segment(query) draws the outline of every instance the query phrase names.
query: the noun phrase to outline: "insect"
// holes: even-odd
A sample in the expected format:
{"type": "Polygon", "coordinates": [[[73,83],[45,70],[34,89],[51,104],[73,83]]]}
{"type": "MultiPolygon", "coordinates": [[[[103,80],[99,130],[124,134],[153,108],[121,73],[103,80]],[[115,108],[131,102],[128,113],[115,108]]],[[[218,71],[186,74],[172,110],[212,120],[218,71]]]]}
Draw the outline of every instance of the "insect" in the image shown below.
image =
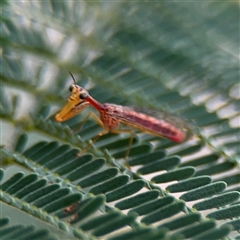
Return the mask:
{"type": "Polygon", "coordinates": [[[63,122],[73,117],[91,105],[93,107],[98,110],[100,117],[99,117],[91,111],[86,119],[91,115],[103,129],[92,141],[92,143],[96,142],[98,138],[110,132],[118,134],[118,133],[127,132],[131,134],[129,146],[126,156],[128,156],[135,132],[130,129],[123,129],[119,128],[121,124],[124,124],[137,129],[160,137],[164,137],[180,144],[190,138],[191,134],[191,130],[186,121],[179,117],[162,111],[158,111],[134,107],[130,107],[106,103],[102,104],[89,95],[88,91],[77,85],[73,76],[70,72],[74,82],[69,89],[71,93],[67,103],[59,113],[55,117],[56,122],[63,122]]]}

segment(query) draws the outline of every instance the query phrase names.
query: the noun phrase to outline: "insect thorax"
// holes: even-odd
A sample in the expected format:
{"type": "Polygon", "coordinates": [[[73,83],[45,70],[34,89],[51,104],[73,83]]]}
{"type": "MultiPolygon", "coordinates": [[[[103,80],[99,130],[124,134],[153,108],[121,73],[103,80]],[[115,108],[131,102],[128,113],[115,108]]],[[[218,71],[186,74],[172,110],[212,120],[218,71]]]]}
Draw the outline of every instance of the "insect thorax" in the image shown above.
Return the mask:
{"type": "Polygon", "coordinates": [[[103,108],[100,112],[100,116],[101,120],[106,128],[111,131],[112,130],[116,129],[119,125],[120,124],[119,120],[115,117],[116,113],[120,111],[119,106],[112,104],[103,104],[103,108]]]}

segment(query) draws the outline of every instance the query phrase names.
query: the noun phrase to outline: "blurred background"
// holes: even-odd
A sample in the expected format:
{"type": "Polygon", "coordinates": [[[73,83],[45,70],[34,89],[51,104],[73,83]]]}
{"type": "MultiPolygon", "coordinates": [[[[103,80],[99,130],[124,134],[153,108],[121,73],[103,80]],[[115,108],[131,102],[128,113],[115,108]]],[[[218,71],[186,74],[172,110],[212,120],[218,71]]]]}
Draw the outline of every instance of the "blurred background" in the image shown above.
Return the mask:
{"type": "MultiPolygon", "coordinates": [[[[65,104],[69,95],[69,86],[73,83],[68,71],[74,75],[79,85],[85,87],[93,97],[102,103],[107,102],[127,106],[133,106],[169,112],[186,119],[193,132],[193,138],[185,143],[177,145],[168,140],[145,134],[138,131],[130,151],[129,164],[139,157],[146,156],[151,152],[163,150],[170,156],[181,156],[181,167],[195,166],[196,176],[207,175],[215,181],[223,181],[229,184],[226,191],[239,191],[240,176],[239,171],[239,132],[240,121],[239,108],[240,87],[239,78],[239,6],[238,1],[171,2],[157,1],[151,2],[124,2],[50,1],[2,1],[1,34],[1,86],[0,90],[1,144],[4,150],[1,155],[1,165],[6,170],[5,178],[9,177],[20,169],[28,172],[34,170],[19,162],[17,168],[10,155],[18,152],[23,153],[28,148],[41,141],[57,141],[61,144],[68,144],[72,147],[82,148],[102,129],[90,118],[78,134],[74,132],[89,112],[94,110],[90,107],[78,116],[62,124],[56,123],[53,117],[65,104]],[[198,165],[196,159],[208,159],[209,155],[213,159],[198,165]],[[6,154],[6,150],[12,153],[6,154]]],[[[127,134],[114,135],[110,134],[99,139],[88,152],[98,156],[105,156],[106,152],[120,163],[128,146],[129,138],[127,134]]],[[[237,231],[233,231],[229,236],[235,236],[237,231]]],[[[169,184],[159,186],[165,189],[169,184]]],[[[132,167],[134,172],[140,168],[132,167]]],[[[146,179],[151,179],[152,175],[146,179]]]]}

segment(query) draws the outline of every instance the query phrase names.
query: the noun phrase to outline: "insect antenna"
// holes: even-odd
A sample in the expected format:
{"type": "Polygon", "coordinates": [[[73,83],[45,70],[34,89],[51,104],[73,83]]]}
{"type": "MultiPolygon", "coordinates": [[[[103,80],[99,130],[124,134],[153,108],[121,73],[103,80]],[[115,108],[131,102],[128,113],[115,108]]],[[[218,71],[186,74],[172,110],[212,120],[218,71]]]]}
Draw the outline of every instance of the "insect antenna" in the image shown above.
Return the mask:
{"type": "Polygon", "coordinates": [[[72,73],[70,71],[69,73],[71,76],[75,85],[77,85],[76,81],[72,73]]]}

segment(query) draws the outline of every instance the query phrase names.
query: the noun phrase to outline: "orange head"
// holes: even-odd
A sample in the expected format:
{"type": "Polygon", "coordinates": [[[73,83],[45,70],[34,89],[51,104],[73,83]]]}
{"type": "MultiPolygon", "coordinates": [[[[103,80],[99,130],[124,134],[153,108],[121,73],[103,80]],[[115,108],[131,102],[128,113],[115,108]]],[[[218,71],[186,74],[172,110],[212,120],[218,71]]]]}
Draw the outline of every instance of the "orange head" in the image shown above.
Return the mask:
{"type": "Polygon", "coordinates": [[[75,116],[89,106],[91,104],[87,101],[84,100],[89,96],[89,95],[87,91],[83,88],[77,85],[74,79],[74,84],[70,86],[69,91],[70,89],[71,94],[66,105],[63,108],[57,115],[56,113],[55,120],[58,122],[63,122],[75,116]]]}

